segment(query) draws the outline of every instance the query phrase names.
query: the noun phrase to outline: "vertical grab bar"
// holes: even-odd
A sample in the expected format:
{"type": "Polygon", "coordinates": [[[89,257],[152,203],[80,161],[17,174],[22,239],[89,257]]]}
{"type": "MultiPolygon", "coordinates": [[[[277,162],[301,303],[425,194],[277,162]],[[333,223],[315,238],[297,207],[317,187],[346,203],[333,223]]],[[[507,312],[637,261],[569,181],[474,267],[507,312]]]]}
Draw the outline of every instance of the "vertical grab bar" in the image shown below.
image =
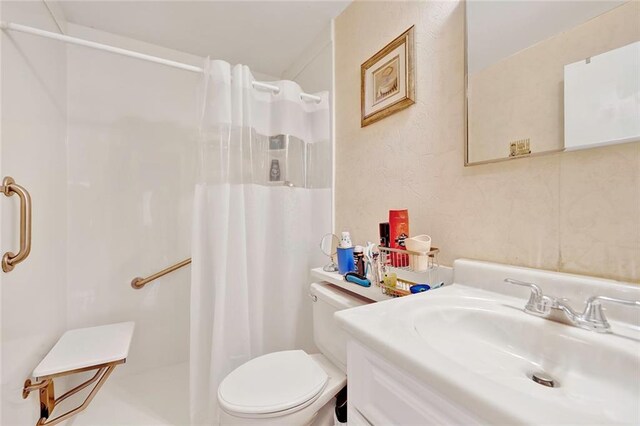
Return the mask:
{"type": "Polygon", "coordinates": [[[15,266],[27,258],[31,250],[31,198],[27,190],[16,184],[14,179],[8,176],[3,179],[0,191],[7,197],[17,194],[20,199],[20,248],[17,254],[10,252],[6,252],[2,257],[2,271],[9,272],[13,270],[15,266]]]}

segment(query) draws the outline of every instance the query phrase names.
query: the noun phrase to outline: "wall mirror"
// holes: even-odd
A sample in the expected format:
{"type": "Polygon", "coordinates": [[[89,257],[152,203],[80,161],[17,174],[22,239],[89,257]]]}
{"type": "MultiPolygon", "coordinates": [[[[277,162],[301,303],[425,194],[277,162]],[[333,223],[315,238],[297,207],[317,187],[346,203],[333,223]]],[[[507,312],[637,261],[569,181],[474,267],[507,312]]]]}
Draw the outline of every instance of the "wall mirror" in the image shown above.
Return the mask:
{"type": "Polygon", "coordinates": [[[464,165],[480,164],[573,149],[578,149],[640,140],[640,1],[538,1],[534,0],[488,1],[468,0],[466,4],[467,68],[467,134],[464,165]]]}

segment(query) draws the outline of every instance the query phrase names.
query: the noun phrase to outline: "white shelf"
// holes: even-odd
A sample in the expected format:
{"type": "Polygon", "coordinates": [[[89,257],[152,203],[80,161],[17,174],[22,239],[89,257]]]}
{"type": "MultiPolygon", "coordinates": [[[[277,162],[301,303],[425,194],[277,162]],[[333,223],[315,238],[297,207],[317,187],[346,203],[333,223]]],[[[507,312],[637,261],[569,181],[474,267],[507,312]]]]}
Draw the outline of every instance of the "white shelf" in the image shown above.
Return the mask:
{"type": "Polygon", "coordinates": [[[382,288],[373,284],[369,287],[365,287],[345,281],[342,275],[338,273],[326,272],[321,268],[313,268],[311,271],[313,277],[332,284],[370,300],[375,301],[383,301],[392,299],[392,297],[382,294],[382,288]]]}
{"type": "Polygon", "coordinates": [[[99,365],[126,359],[134,329],[134,322],[124,322],[108,325],[70,330],[64,333],[53,348],[33,371],[33,377],[40,378],[66,372],[99,365]]]}
{"type": "MultiPolygon", "coordinates": [[[[342,275],[338,273],[326,272],[321,268],[314,268],[311,271],[313,277],[328,282],[346,290],[373,301],[382,301],[395,298],[382,293],[382,288],[372,283],[371,287],[363,287],[356,284],[345,281],[342,275]]],[[[403,279],[417,283],[428,283],[429,272],[415,272],[394,268],[390,270],[397,274],[398,278],[403,279]]],[[[441,266],[434,273],[432,278],[435,284],[442,282],[446,285],[451,284],[453,279],[453,271],[451,267],[441,266]]]]}

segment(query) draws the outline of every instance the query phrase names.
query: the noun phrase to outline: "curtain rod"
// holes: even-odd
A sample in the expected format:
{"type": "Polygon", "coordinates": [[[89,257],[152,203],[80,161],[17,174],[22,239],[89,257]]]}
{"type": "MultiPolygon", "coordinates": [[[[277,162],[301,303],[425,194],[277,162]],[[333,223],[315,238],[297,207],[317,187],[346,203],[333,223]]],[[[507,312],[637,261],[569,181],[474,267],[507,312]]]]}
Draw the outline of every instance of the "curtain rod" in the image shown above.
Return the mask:
{"type": "MultiPolygon", "coordinates": [[[[0,26],[1,30],[12,30],[57,40],[72,44],[83,46],[143,60],[193,72],[202,73],[204,72],[203,68],[190,65],[146,54],[91,41],[39,29],[19,24],[1,21],[0,26]]],[[[262,82],[254,81],[252,84],[254,88],[272,91],[275,95],[280,92],[280,87],[262,82]]],[[[321,97],[305,93],[301,93],[299,97],[303,100],[321,102],[321,97]]]]}

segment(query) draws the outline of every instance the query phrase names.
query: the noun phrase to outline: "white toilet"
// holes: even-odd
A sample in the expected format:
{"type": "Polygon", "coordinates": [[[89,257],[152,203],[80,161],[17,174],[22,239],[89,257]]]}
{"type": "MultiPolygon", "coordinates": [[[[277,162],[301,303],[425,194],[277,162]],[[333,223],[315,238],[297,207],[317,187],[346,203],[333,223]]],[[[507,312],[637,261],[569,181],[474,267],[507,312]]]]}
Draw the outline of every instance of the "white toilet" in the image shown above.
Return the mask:
{"type": "Polygon", "coordinates": [[[324,413],[317,418],[327,417],[332,420],[327,424],[333,424],[333,408],[332,399],[346,384],[346,336],[335,322],[333,315],[336,311],[363,305],[370,302],[329,284],[321,283],[313,283],[310,287],[310,292],[313,299],[313,321],[314,341],[322,353],[310,355],[301,350],[284,351],[271,353],[255,358],[242,365],[229,374],[221,383],[218,389],[218,401],[221,408],[221,424],[264,425],[293,425],[300,426],[313,424],[319,412],[324,413]]]}

